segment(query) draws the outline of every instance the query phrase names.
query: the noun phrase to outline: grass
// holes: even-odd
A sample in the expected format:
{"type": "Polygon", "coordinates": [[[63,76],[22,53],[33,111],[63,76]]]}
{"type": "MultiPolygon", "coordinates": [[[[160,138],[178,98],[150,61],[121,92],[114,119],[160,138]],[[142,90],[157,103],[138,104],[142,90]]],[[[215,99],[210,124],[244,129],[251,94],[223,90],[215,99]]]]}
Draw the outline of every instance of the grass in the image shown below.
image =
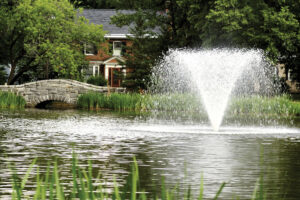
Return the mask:
{"type": "Polygon", "coordinates": [[[22,97],[10,92],[1,92],[0,90],[0,108],[6,108],[13,109],[20,108],[24,108],[26,104],[26,102],[23,97],[22,97]]]}
{"type": "MultiPolygon", "coordinates": [[[[113,192],[107,192],[101,185],[100,172],[96,178],[92,175],[92,164],[89,160],[87,170],[80,168],[75,154],[73,154],[71,169],[72,175],[72,182],[67,185],[62,185],[61,182],[59,169],[56,160],[51,168],[49,164],[44,174],[40,174],[38,167],[36,170],[34,192],[29,195],[25,195],[24,193],[28,179],[33,170],[33,167],[36,163],[37,159],[34,159],[23,178],[18,177],[16,170],[11,166],[10,166],[12,173],[12,200],[30,199],[43,200],[47,199],[52,200],[56,199],[61,200],[69,199],[92,200],[105,200],[109,199],[122,200],[128,199],[135,200],[139,199],[142,200],[146,200],[147,196],[145,191],[139,187],[139,173],[137,161],[134,159],[131,172],[124,187],[120,189],[114,178],[114,188],[113,192]]],[[[176,188],[170,190],[163,184],[160,195],[150,198],[153,199],[159,199],[166,200],[181,199],[176,188]]],[[[195,199],[202,200],[203,198],[203,176],[201,180],[199,196],[195,199]]],[[[218,199],[226,183],[222,183],[214,198],[216,200],[218,199]]],[[[189,189],[185,192],[184,197],[185,200],[193,199],[191,193],[190,186],[189,189]]]]}
{"type": "Polygon", "coordinates": [[[300,115],[300,102],[293,101],[289,96],[285,95],[281,96],[276,96],[271,98],[265,97],[256,96],[246,97],[234,98],[231,103],[229,109],[229,113],[234,114],[250,114],[254,113],[255,114],[276,115],[282,115],[287,116],[300,115]]]}
{"type": "MultiPolygon", "coordinates": [[[[78,106],[84,109],[88,109],[92,110],[96,109],[106,109],[120,111],[173,111],[189,113],[205,113],[204,107],[197,96],[190,94],[153,94],[155,95],[146,94],[142,95],[137,93],[114,93],[110,95],[103,94],[92,92],[79,96],[78,101],[78,106]]],[[[232,99],[228,106],[227,114],[236,116],[237,115],[269,115],[292,116],[300,116],[300,101],[293,101],[288,95],[281,95],[283,96],[266,97],[256,96],[238,97],[232,98],[232,99]]]]}
{"type": "MultiPolygon", "coordinates": [[[[61,200],[69,199],[92,200],[106,200],[110,199],[119,200],[123,200],[127,199],[134,200],[145,200],[150,198],[146,197],[148,193],[141,188],[139,182],[139,170],[137,162],[135,158],[133,158],[133,163],[131,168],[131,172],[124,187],[120,188],[114,177],[114,184],[113,191],[109,192],[102,187],[103,182],[100,178],[102,174],[98,173],[97,177],[94,177],[92,172],[93,170],[91,161],[88,161],[88,166],[85,168],[79,168],[76,153],[73,153],[71,166],[72,179],[69,184],[61,184],[60,171],[56,160],[51,167],[49,163],[45,172],[41,174],[38,167],[36,168],[35,185],[30,184],[34,191],[28,195],[24,194],[28,180],[32,172],[37,161],[35,158],[22,178],[18,177],[17,173],[13,166],[9,166],[12,172],[12,200],[30,199],[39,200],[45,200],[47,199],[52,200],[56,199],[61,200]]],[[[198,195],[194,198],[191,192],[191,188],[189,186],[182,196],[178,192],[179,187],[178,184],[173,188],[169,189],[164,185],[164,177],[162,180],[160,195],[155,194],[155,196],[150,199],[173,200],[181,199],[188,200],[195,199],[200,200],[204,199],[204,191],[203,174],[201,177],[198,195]]],[[[264,200],[267,198],[263,186],[263,172],[258,179],[253,192],[251,200],[264,200]]],[[[220,186],[213,199],[218,200],[226,184],[224,181],[220,186]]]]}
{"type": "Polygon", "coordinates": [[[91,92],[84,94],[80,95],[78,99],[77,104],[80,108],[89,109],[107,109],[121,111],[145,111],[156,110],[160,111],[185,110],[194,110],[196,106],[199,111],[201,106],[201,105],[195,96],[187,94],[185,95],[181,94],[159,95],[151,95],[147,94],[143,95],[136,93],[113,93],[109,95],[104,94],[100,93],[91,92]]]}

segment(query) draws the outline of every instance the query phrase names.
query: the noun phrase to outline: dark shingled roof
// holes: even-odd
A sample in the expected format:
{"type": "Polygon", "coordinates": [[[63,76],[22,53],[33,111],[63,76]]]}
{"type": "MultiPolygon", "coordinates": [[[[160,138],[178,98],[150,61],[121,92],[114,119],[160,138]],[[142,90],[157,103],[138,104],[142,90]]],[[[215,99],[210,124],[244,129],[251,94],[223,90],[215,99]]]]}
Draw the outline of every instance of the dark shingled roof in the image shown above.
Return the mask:
{"type": "MultiPolygon", "coordinates": [[[[108,34],[130,34],[129,31],[129,26],[127,26],[117,27],[116,25],[112,24],[110,24],[110,17],[111,17],[117,14],[117,11],[113,9],[84,9],[82,13],[82,15],[86,18],[92,23],[100,25],[102,24],[103,26],[103,30],[108,31],[108,34]]],[[[124,13],[125,14],[129,14],[134,12],[135,11],[125,10],[119,10],[118,12],[124,13]]]]}

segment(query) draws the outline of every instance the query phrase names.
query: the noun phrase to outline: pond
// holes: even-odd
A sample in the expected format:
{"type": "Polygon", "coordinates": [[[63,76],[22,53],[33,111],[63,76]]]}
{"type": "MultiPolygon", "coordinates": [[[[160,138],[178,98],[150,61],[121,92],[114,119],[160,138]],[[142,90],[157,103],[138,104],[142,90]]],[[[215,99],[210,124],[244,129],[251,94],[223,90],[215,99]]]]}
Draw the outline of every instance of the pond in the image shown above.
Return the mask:
{"type": "MultiPolygon", "coordinates": [[[[237,195],[242,199],[250,199],[260,174],[264,173],[264,186],[269,199],[300,199],[300,119],[296,118],[286,123],[282,122],[275,125],[250,124],[236,125],[236,123],[225,122],[219,132],[215,132],[205,123],[186,121],[158,120],[145,116],[127,113],[99,112],[88,112],[72,110],[59,111],[52,110],[27,109],[23,111],[0,111],[0,199],[9,199],[11,190],[11,176],[8,164],[13,162],[20,176],[25,173],[34,158],[38,158],[37,164],[42,172],[46,169],[48,161],[58,160],[63,183],[71,182],[71,161],[73,148],[78,155],[79,163],[82,167],[87,166],[87,160],[91,160],[93,164],[93,172],[96,176],[100,170],[108,192],[113,186],[113,178],[116,174],[118,184],[122,185],[130,172],[130,167],[134,155],[139,163],[141,186],[147,191],[152,192],[159,191],[162,177],[164,176],[167,187],[172,188],[178,183],[184,188],[191,186],[194,196],[198,194],[202,173],[204,178],[204,192],[205,198],[213,198],[222,183],[227,182],[220,199],[231,199],[237,195]],[[263,162],[259,161],[262,153],[263,162]]],[[[29,194],[34,180],[30,179],[27,189],[29,194]]]]}

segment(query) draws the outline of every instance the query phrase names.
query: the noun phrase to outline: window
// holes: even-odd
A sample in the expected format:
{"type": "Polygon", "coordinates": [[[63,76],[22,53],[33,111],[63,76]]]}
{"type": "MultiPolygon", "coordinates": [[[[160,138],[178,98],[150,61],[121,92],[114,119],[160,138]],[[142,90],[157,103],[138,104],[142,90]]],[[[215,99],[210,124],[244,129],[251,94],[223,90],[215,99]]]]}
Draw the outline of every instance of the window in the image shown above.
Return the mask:
{"type": "Polygon", "coordinates": [[[116,41],[114,42],[113,43],[113,56],[121,56],[122,48],[122,42],[116,41]]]}
{"type": "Polygon", "coordinates": [[[93,68],[93,76],[98,76],[99,74],[99,65],[94,65],[93,68]]]}
{"type": "Polygon", "coordinates": [[[97,49],[95,45],[89,44],[85,44],[84,47],[84,54],[87,55],[96,55],[97,53],[97,49]]]}

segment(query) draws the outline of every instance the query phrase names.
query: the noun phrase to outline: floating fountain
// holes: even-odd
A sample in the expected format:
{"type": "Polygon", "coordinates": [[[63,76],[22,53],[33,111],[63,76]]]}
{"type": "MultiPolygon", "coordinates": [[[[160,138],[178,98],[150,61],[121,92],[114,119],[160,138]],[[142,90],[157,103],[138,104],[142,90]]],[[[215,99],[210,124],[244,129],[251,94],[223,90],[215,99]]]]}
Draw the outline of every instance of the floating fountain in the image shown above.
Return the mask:
{"type": "Polygon", "coordinates": [[[274,87],[272,81],[269,77],[270,71],[270,64],[264,60],[263,51],[257,50],[233,49],[214,49],[212,50],[170,50],[165,57],[162,63],[154,69],[155,85],[156,89],[165,92],[183,92],[190,91],[200,96],[208,115],[209,120],[214,130],[218,131],[222,122],[228,101],[232,93],[240,94],[259,93],[268,93],[273,92],[274,87]]]}

